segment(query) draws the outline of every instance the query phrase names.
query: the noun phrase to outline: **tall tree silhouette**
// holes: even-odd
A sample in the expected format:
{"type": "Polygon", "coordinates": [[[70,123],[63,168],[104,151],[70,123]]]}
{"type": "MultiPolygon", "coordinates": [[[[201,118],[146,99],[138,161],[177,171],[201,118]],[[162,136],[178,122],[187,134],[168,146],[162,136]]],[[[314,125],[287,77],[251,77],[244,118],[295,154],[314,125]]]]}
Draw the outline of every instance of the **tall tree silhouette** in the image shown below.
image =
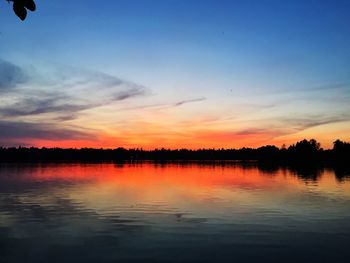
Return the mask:
{"type": "Polygon", "coordinates": [[[25,19],[27,15],[27,9],[31,11],[35,11],[36,9],[36,5],[34,1],[32,0],[6,0],[9,2],[13,2],[13,9],[15,13],[22,21],[25,20],[25,19]]]}
{"type": "Polygon", "coordinates": [[[292,145],[288,148],[288,152],[292,155],[292,159],[304,162],[315,161],[320,158],[321,152],[324,150],[320,147],[320,143],[319,143],[314,139],[308,140],[304,139],[304,140],[298,142],[294,145],[292,145]]]}

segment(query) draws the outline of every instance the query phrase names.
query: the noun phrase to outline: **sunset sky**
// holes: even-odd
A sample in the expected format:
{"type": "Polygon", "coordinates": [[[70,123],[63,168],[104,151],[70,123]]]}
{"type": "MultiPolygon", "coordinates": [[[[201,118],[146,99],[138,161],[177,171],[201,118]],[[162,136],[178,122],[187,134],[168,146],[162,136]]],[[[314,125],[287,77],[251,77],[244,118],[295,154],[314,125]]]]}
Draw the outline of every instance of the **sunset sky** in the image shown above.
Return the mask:
{"type": "Polygon", "coordinates": [[[257,1],[181,0],[101,0],[36,0],[37,11],[29,14],[23,23],[13,14],[12,6],[4,0],[0,0],[0,146],[94,147],[193,148],[223,148],[255,147],[268,144],[288,145],[304,138],[315,138],[327,149],[335,139],[350,141],[350,1],[332,0],[257,1]]]}

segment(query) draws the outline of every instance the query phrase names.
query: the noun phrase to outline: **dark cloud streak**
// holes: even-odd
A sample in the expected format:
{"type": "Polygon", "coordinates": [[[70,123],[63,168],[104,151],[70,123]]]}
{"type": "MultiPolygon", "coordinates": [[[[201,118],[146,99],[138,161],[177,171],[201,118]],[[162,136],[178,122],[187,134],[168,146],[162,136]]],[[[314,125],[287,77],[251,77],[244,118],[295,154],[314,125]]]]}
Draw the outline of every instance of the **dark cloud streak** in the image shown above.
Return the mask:
{"type": "Polygon", "coordinates": [[[134,87],[128,90],[121,91],[116,93],[112,95],[112,101],[120,101],[128,99],[133,97],[142,96],[146,95],[146,89],[140,86],[136,87],[134,87]]]}
{"type": "Polygon", "coordinates": [[[199,98],[191,99],[179,101],[173,104],[172,106],[177,107],[177,106],[181,106],[188,103],[194,102],[198,102],[206,100],[206,98],[205,97],[201,97],[199,98]]]}
{"type": "Polygon", "coordinates": [[[281,121],[291,127],[294,127],[299,131],[318,126],[323,125],[341,122],[348,121],[350,121],[350,115],[330,116],[314,115],[316,116],[311,116],[300,118],[285,118],[281,121]]]}
{"type": "Polygon", "coordinates": [[[122,110],[133,110],[142,109],[155,108],[159,108],[163,109],[177,107],[182,106],[182,105],[194,102],[198,102],[206,100],[206,98],[204,97],[199,97],[201,98],[197,98],[191,99],[178,101],[173,103],[160,103],[156,104],[144,105],[132,107],[122,108],[122,110]]]}
{"type": "Polygon", "coordinates": [[[54,124],[44,123],[16,122],[4,121],[0,121],[0,142],[9,139],[14,140],[12,139],[19,140],[31,139],[54,140],[80,139],[91,139],[95,137],[88,133],[73,129],[65,128],[57,128],[54,124]]]}
{"type": "Polygon", "coordinates": [[[51,97],[49,98],[40,99],[28,98],[23,99],[19,102],[15,103],[8,107],[0,107],[0,115],[4,117],[17,117],[24,116],[37,115],[47,113],[75,113],[79,111],[93,107],[94,105],[63,104],[58,103],[62,97],[51,97]]]}

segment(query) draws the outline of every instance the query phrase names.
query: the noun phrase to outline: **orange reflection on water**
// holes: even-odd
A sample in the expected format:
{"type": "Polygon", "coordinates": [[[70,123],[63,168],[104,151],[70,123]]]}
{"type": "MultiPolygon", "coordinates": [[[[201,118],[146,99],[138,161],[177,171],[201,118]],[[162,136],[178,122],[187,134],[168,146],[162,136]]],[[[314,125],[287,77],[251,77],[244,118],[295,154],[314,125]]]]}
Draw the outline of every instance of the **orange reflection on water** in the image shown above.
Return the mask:
{"type": "MultiPolygon", "coordinates": [[[[265,172],[253,167],[245,167],[238,165],[185,164],[171,164],[163,165],[151,163],[138,163],[121,165],[113,164],[79,164],[47,165],[24,169],[25,173],[24,180],[45,182],[50,181],[60,181],[68,183],[48,190],[51,196],[67,196],[74,201],[97,211],[114,210],[118,207],[134,206],[147,204],[155,207],[159,205],[180,209],[182,211],[190,211],[207,216],[220,212],[229,213],[232,206],[270,208],[288,206],[299,195],[315,192],[319,195],[343,197],[350,198],[349,181],[339,183],[331,171],[326,171],[316,180],[303,180],[287,169],[279,169],[275,171],[265,172]]],[[[303,206],[292,208],[302,211],[303,206]]]]}

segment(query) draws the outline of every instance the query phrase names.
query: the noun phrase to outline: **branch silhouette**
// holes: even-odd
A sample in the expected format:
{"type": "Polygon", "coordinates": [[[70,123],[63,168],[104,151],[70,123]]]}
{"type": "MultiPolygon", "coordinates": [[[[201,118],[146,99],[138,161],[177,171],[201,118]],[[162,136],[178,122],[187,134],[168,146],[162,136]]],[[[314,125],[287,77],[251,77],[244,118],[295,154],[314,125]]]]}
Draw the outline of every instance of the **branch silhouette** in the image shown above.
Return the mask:
{"type": "Polygon", "coordinates": [[[36,10],[36,5],[34,1],[32,0],[6,0],[9,2],[13,2],[13,9],[16,15],[23,21],[26,19],[27,15],[27,10],[34,11],[36,10]]]}

